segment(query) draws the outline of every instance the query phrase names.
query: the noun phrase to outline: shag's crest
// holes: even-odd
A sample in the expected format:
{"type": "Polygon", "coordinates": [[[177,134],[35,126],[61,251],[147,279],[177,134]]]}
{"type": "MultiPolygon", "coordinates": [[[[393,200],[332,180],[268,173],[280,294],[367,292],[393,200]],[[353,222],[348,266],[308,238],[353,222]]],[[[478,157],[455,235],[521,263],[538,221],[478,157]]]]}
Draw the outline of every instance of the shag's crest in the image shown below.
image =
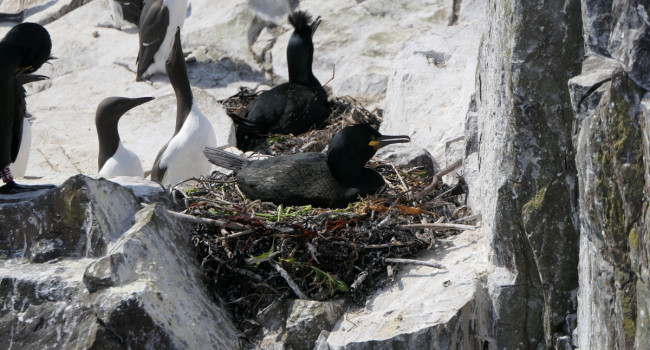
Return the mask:
{"type": "Polygon", "coordinates": [[[289,15],[288,19],[290,23],[295,29],[296,31],[311,30],[311,21],[312,17],[305,11],[295,11],[289,15]]]}

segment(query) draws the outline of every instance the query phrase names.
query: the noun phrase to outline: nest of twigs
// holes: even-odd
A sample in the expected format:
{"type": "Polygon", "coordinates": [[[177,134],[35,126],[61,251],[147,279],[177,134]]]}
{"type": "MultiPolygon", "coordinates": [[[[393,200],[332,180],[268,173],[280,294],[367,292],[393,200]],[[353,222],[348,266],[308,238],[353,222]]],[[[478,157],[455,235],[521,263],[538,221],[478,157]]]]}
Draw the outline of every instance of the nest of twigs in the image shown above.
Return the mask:
{"type": "MultiPolygon", "coordinates": [[[[246,198],[237,187],[233,176],[216,172],[187,192],[188,214],[203,218],[203,223],[196,225],[192,240],[198,259],[203,266],[204,278],[210,289],[226,303],[240,329],[247,335],[254,335],[260,327],[256,320],[275,304],[289,298],[304,298],[321,300],[342,296],[358,304],[387,281],[389,266],[394,266],[394,258],[416,258],[419,253],[446,242],[447,237],[456,234],[472,221],[471,212],[465,204],[464,181],[453,187],[438,181],[440,177],[418,168],[397,167],[387,162],[375,160],[368,163],[386,179],[387,185],[377,194],[363,198],[344,209],[313,208],[309,206],[279,206],[246,198]]],[[[334,133],[347,125],[363,121],[380,122],[379,118],[348,98],[332,100],[333,113],[325,130],[318,130],[296,137],[271,138],[265,146],[270,153],[277,154],[323,150],[334,133]]]]}
{"type": "MultiPolygon", "coordinates": [[[[303,152],[320,152],[328,145],[332,137],[343,128],[351,125],[364,123],[378,127],[382,121],[380,110],[369,111],[353,98],[349,96],[337,97],[329,100],[330,117],[325,121],[323,125],[316,129],[298,136],[286,135],[277,135],[270,137],[257,137],[237,132],[237,148],[244,151],[254,151],[264,154],[276,155],[303,152]]],[[[245,87],[240,87],[239,92],[225,100],[220,101],[228,114],[239,114],[261,93],[245,87]]]]}

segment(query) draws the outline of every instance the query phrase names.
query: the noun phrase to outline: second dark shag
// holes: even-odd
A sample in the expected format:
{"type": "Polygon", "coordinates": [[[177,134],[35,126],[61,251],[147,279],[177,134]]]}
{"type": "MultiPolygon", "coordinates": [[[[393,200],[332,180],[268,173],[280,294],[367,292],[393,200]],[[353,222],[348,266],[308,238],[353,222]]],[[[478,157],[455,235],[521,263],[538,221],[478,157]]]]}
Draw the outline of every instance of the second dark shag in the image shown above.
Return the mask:
{"type": "Polygon", "coordinates": [[[262,136],[272,134],[290,134],[297,135],[318,127],[323,124],[329,115],[329,110],[326,91],[312,72],[312,65],[314,53],[314,46],[312,40],[313,35],[321,22],[320,17],[313,21],[308,13],[303,11],[296,11],[289,16],[289,21],[295,29],[291,36],[287,48],[287,59],[289,78],[289,82],[277,86],[261,94],[240,114],[229,114],[237,126],[238,136],[262,136]]]}

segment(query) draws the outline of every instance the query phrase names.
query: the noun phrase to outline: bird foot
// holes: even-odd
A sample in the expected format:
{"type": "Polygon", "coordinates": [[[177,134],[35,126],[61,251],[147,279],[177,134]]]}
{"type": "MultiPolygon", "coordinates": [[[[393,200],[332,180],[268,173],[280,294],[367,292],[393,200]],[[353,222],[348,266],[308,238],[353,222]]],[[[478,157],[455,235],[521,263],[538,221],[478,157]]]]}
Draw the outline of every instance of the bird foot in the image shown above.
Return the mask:
{"type": "Polygon", "coordinates": [[[0,194],[8,195],[20,193],[36,191],[40,190],[51,189],[57,187],[54,185],[21,185],[12,180],[4,185],[0,187],[0,194]]]}

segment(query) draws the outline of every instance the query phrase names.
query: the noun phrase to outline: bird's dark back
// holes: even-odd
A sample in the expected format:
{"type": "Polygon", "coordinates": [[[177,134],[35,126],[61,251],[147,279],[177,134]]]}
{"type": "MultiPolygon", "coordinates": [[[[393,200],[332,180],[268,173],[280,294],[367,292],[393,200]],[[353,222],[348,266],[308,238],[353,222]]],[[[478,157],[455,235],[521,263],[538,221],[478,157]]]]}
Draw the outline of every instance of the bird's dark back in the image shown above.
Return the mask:
{"type": "Polygon", "coordinates": [[[345,186],[332,177],[326,162],[326,155],[317,153],[303,153],[298,154],[274,157],[264,160],[251,162],[237,173],[238,183],[242,191],[253,198],[271,201],[277,204],[292,205],[312,205],[322,207],[344,207],[350,202],[356,200],[357,196],[356,191],[345,186]]]}

